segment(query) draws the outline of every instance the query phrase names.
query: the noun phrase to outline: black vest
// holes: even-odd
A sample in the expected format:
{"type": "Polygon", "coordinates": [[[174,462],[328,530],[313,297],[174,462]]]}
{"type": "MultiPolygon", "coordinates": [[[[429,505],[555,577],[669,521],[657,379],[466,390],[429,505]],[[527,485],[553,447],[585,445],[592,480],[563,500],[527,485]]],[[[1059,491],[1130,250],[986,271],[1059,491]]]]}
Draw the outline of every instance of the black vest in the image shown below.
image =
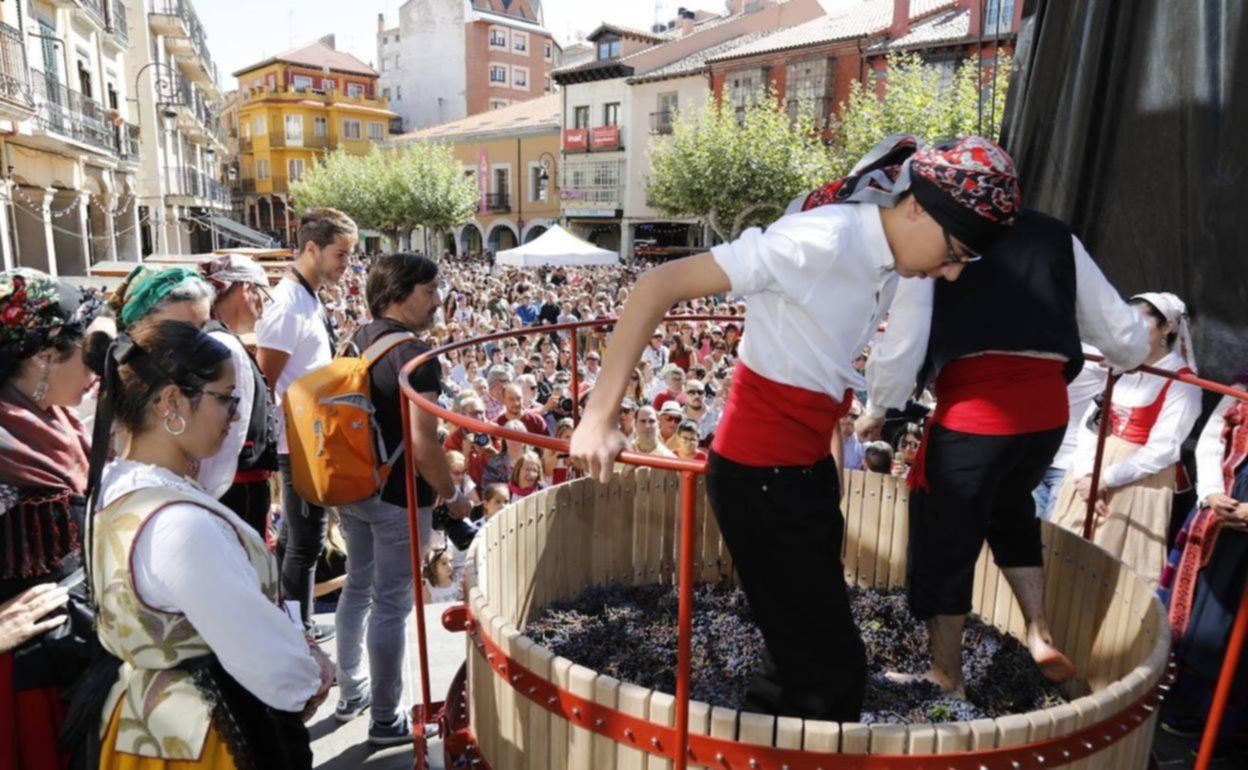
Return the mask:
{"type": "Polygon", "coordinates": [[[983,260],[967,266],[956,282],[936,280],[930,342],[919,380],[921,389],[931,384],[947,364],[959,358],[988,351],[1015,352],[1030,351],[1060,355],[1069,360],[1064,371],[1068,383],[1075,378],[1084,364],[1076,315],[1077,282],[1071,231],[1065,224],[1045,214],[1023,208],[1014,227],[985,254],[983,260]]]}
{"type": "MultiPolygon", "coordinates": [[[[253,402],[244,444],[239,456],[237,472],[258,471],[274,471],[278,470],[276,431],[274,408],[268,397],[268,386],[263,374],[253,356],[248,352],[255,388],[253,402]]],[[[204,333],[219,332],[234,334],[225,324],[215,319],[208,322],[203,329],[204,333]]],[[[236,376],[244,376],[240,371],[236,376]]]]}

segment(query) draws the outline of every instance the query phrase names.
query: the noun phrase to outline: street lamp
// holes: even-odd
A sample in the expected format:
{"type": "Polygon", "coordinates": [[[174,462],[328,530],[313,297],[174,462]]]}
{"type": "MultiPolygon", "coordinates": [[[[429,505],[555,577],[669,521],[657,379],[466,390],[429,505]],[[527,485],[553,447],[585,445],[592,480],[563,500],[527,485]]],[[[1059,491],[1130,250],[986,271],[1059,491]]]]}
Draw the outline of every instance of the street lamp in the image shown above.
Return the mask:
{"type": "MultiPolygon", "coordinates": [[[[173,105],[182,103],[181,96],[178,91],[178,75],[171,65],[163,62],[153,61],[140,68],[135,76],[133,95],[128,101],[141,104],[139,84],[141,77],[147,70],[155,68],[159,76],[153,79],[153,88],[155,95],[155,105],[159,110],[165,131],[172,133],[174,122],[179,115],[173,105]]],[[[157,199],[152,209],[153,215],[153,254],[159,254],[162,231],[165,223],[164,174],[159,172],[156,176],[157,184],[157,199]]],[[[163,149],[165,156],[165,166],[168,167],[168,155],[170,139],[166,139],[163,149]]]]}
{"type": "Polygon", "coordinates": [[[548,196],[549,183],[550,175],[549,170],[555,159],[551,153],[547,152],[543,152],[539,155],[540,171],[538,178],[541,185],[541,200],[546,203],[548,196]],[[545,159],[549,158],[549,162],[545,159]]]}

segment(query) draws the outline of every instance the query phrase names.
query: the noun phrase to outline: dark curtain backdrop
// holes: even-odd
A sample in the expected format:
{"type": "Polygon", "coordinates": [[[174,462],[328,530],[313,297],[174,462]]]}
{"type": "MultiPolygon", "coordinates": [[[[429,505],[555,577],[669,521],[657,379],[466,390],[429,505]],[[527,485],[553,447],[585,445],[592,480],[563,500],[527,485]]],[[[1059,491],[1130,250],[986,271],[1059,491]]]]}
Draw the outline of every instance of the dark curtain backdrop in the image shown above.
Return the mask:
{"type": "Polygon", "coordinates": [[[1123,295],[1149,290],[1173,291],[1185,300],[1195,320],[1194,338],[1202,374],[1225,381],[1248,360],[1248,12],[1244,0],[1027,0],[1002,140],[1018,164],[1025,198],[1031,206],[1058,216],[1070,224],[1123,295]]]}

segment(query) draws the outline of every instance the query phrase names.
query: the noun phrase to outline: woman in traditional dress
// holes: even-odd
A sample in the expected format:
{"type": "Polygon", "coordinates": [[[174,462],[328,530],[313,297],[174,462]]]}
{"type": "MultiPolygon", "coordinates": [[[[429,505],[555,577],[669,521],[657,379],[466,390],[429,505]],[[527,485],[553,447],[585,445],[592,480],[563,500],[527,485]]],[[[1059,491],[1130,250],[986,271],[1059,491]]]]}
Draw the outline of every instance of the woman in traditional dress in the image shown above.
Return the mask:
{"type": "Polygon", "coordinates": [[[108,361],[99,420],[106,427],[114,416],[131,437],[124,455],[111,465],[98,495],[91,564],[100,642],[120,662],[100,720],[100,770],[152,770],[168,768],[311,768],[311,754],[305,721],[328,693],[334,668],[279,605],[277,568],[261,537],[245,521],[210,496],[188,474],[195,462],[218,452],[238,411],[231,354],[226,347],[187,323],[163,320],[118,337],[108,361]]]}
{"type": "MultiPolygon", "coordinates": [[[[1127,564],[1152,587],[1157,586],[1166,558],[1166,544],[1181,447],[1202,411],[1199,387],[1144,373],[1123,374],[1115,386],[1112,403],[1101,411],[1110,417],[1110,432],[1106,443],[1092,540],[1127,564]]],[[[1144,363],[1148,366],[1188,374],[1196,372],[1185,304],[1177,296],[1167,293],[1146,293],[1131,298],[1149,326],[1150,352],[1144,363]]],[[[1093,404],[1081,432],[1072,467],[1059,494],[1052,521],[1082,535],[1098,436],[1093,404]]]]}
{"type": "Polygon", "coordinates": [[[41,644],[40,636],[65,622],[66,615],[45,617],[48,612],[67,603],[67,591],[55,585],[80,568],[88,463],[88,436],[73,412],[96,379],[84,362],[82,350],[87,329],[102,309],[101,300],[35,270],[21,269],[0,273],[0,619],[0,767],[18,770],[60,770],[67,760],[56,744],[64,712],[59,695],[78,671],[68,671],[41,644]]]}
{"type": "MultiPolygon", "coordinates": [[[[1248,576],[1248,403],[1227,395],[1214,411],[1202,433],[1196,453],[1198,504],[1179,537],[1177,569],[1162,582],[1171,588],[1170,619],[1177,650],[1178,677],[1163,707],[1162,726],[1170,732],[1196,737],[1205,725],[1216,682],[1229,642],[1230,631],[1248,576]]],[[[1241,660],[1220,734],[1219,747],[1248,741],[1248,665],[1241,660]]],[[[1234,378],[1234,387],[1248,392],[1248,365],[1234,378]]]]}

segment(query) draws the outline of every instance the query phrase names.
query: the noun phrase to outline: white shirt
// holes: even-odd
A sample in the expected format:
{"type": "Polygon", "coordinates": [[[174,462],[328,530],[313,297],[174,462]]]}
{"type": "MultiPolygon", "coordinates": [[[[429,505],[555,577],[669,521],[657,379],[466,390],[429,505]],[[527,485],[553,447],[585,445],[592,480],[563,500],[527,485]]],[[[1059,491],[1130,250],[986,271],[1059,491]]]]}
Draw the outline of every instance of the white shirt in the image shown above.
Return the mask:
{"type": "Polygon", "coordinates": [[[662,344],[657,348],[648,344],[643,350],[640,359],[650,363],[652,368],[656,373],[666,365],[668,361],[668,349],[662,344]]]}
{"type": "MultiPolygon", "coordinates": [[[[869,399],[864,413],[881,418],[890,408],[901,409],[913,391],[928,348],[935,286],[930,280],[906,279],[897,290],[897,307],[890,316],[887,330],[874,347],[867,364],[867,379],[870,384],[869,399]]],[[[1076,318],[1081,338],[1103,351],[1108,362],[1117,370],[1130,370],[1140,365],[1147,356],[1149,349],[1147,328],[1137,312],[1123,301],[1117,291],[1106,278],[1077,237],[1072,236],[1076,273],[1076,318]]],[[[1036,353],[1037,357],[1048,358],[1052,355],[1036,353]]]]}
{"type": "Polygon", "coordinates": [[[325,311],[319,300],[309,294],[299,282],[288,278],[280,281],[271,293],[272,302],[266,309],[256,328],[257,347],[269,349],[288,354],[289,358],[276,384],[271,382],[274,391],[279,454],[288,454],[289,450],[281,406],[283,395],[291,383],[305,375],[330,363],[332,359],[332,349],[325,323],[325,311]]]}
{"type": "Polygon", "coordinates": [[[863,379],[851,364],[870,340],[892,302],[899,276],[894,271],[894,259],[886,240],[878,206],[870,204],[826,205],[782,218],[765,231],[755,228],[745,231],[737,241],[712,248],[712,255],[730,279],[732,293],[747,296],[749,305],[738,358],[754,372],[773,381],[827,394],[840,401],[846,389],[864,387],[863,379]]]}
{"type": "Polygon", "coordinates": [[[1197,474],[1196,482],[1198,498],[1203,503],[1211,494],[1227,494],[1222,468],[1226,448],[1223,439],[1223,432],[1226,426],[1224,415],[1238,401],[1233,396],[1224,396],[1210,417],[1201,433],[1195,455],[1197,474]]]}
{"type": "MultiPolygon", "coordinates": [[[[239,457],[245,443],[256,392],[251,359],[241,342],[229,331],[213,331],[209,336],[225,345],[230,351],[236,379],[234,394],[240,397],[237,420],[230,425],[228,434],[220,451],[214,456],[201,461],[197,476],[200,485],[214,498],[220,499],[231,487],[236,473],[239,457]]],[[[267,398],[267,394],[259,394],[263,398],[267,398]]]]}
{"type": "MultiPolygon", "coordinates": [[[[1104,392],[1108,374],[1108,369],[1100,363],[1087,361],[1079,374],[1067,387],[1070,416],[1063,442],[1050,467],[1069,471],[1077,448],[1079,435],[1090,405],[1096,396],[1104,392]]],[[[1085,354],[1100,355],[1100,350],[1084,343],[1083,350],[1085,354]]]]}
{"type": "MultiPolygon", "coordinates": [[[[1102,475],[1102,486],[1112,489],[1132,484],[1176,463],[1180,458],[1182,444],[1193,428],[1201,410],[1201,392],[1199,387],[1181,382],[1173,382],[1147,442],[1124,461],[1106,468],[1102,475]]],[[[1122,376],[1116,384],[1113,396],[1113,406],[1128,408],[1146,407],[1154,403],[1169,380],[1145,373],[1130,373],[1122,376]]],[[[1071,470],[1079,478],[1092,473],[1098,436],[1085,425],[1095,407],[1089,407],[1084,417],[1071,470]]],[[[1181,356],[1172,352],[1154,364],[1155,368],[1177,371],[1186,365],[1181,356]]]]}
{"type": "MultiPolygon", "coordinates": [[[[181,503],[165,508],[150,519],[133,545],[131,560],[133,584],[147,605],[161,611],[185,614],[232,677],[264,703],[279,710],[299,712],[320,687],[320,669],[310,653],[301,628],[259,590],[259,577],[238,540],[240,535],[258,537],[239,519],[233,526],[199,505],[181,503]]],[[[207,499],[204,492],[187,479],[155,466],[121,460],[109,464],[102,475],[99,505],[103,508],[132,491],[159,486],[207,499]]]]}

